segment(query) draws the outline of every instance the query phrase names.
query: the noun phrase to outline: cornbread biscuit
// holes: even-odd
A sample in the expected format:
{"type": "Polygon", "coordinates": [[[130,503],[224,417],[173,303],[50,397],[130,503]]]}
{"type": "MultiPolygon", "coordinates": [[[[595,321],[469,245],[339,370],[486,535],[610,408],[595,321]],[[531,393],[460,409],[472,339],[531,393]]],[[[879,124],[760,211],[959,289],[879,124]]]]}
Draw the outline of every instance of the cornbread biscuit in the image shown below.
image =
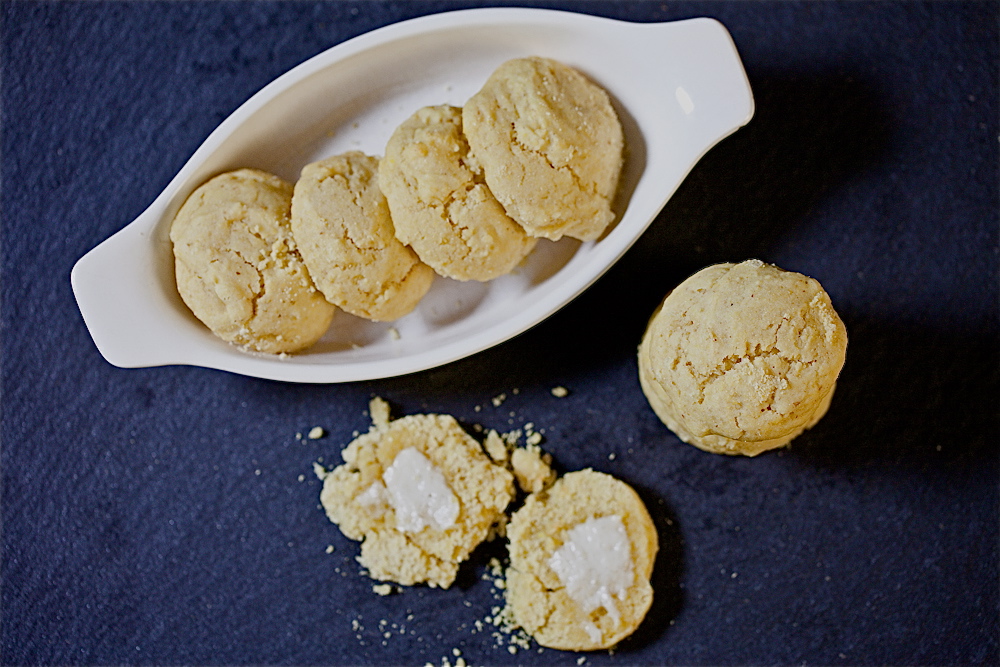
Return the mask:
{"type": "Polygon", "coordinates": [[[408,416],[392,421],[384,421],[385,411],[373,402],[371,413],[378,420],[367,433],[356,438],[342,453],[345,463],[324,475],[321,502],[328,516],[349,539],[362,540],[360,562],[374,579],[408,585],[426,582],[433,587],[448,588],[454,580],[460,563],[488,536],[514,496],[513,477],[504,467],[493,464],[479,445],[451,416],[430,414],[408,416]]]}
{"type": "Polygon", "coordinates": [[[641,623],[652,602],[653,593],[650,580],[658,547],[657,531],[642,500],[629,485],[609,475],[588,469],[566,474],[547,490],[528,496],[523,507],[513,514],[507,528],[510,563],[506,576],[506,599],[517,623],[541,645],[562,650],[582,651],[609,648],[631,634],[641,623]]]}
{"type": "Polygon", "coordinates": [[[378,158],[353,151],[304,166],[295,187],[292,202],[292,228],[297,244],[318,288],[330,302],[357,316],[376,321],[392,321],[412,311],[429,289],[434,277],[433,270],[421,262],[414,252],[396,239],[388,207],[378,183],[378,158]]]}
{"type": "Polygon", "coordinates": [[[483,179],[480,167],[472,157],[462,129],[462,110],[452,106],[422,107],[399,126],[388,141],[379,170],[379,182],[388,202],[397,238],[414,249],[420,259],[441,275],[458,280],[487,281],[508,273],[535,248],[536,239],[528,236],[520,225],[510,218],[494,197],[483,179]]]}
{"type": "Polygon", "coordinates": [[[335,309],[315,288],[293,240],[289,221],[292,185],[274,175],[259,170],[243,169],[216,176],[196,189],[180,208],[169,231],[175,259],[176,284],[181,297],[197,318],[222,339],[252,350],[269,353],[289,353],[304,349],[320,338],[330,325],[335,309]]]}
{"type": "Polygon", "coordinates": [[[710,452],[751,456],[784,445],[819,421],[829,406],[836,380],[845,361],[847,332],[821,285],[811,278],[751,259],[739,264],[722,264],[706,267],[683,282],[666,297],[649,323],[639,348],[639,377],[643,391],[659,418],[684,441],[710,452]]]}
{"type": "Polygon", "coordinates": [[[606,92],[567,65],[539,56],[511,60],[501,65],[463,107],[464,130],[473,153],[483,166],[486,183],[511,217],[520,223],[531,235],[556,240],[565,235],[585,241],[597,239],[614,219],[612,205],[623,162],[624,137],[622,127],[606,92]]]}

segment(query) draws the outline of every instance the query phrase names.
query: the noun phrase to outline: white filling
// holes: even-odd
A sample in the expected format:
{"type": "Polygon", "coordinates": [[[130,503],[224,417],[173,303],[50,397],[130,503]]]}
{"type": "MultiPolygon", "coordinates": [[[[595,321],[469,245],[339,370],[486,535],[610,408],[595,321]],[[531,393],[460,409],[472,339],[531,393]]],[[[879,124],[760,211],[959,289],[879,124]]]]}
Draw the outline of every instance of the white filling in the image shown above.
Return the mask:
{"type": "MultiPolygon", "coordinates": [[[[617,514],[588,520],[575,526],[566,532],[563,545],[549,558],[548,564],[557,574],[567,593],[582,609],[588,616],[592,611],[603,607],[616,625],[620,622],[620,616],[614,598],[623,599],[634,580],[633,566],[630,545],[622,520],[617,514]]],[[[596,625],[588,619],[583,627],[594,642],[600,641],[601,634],[596,625]]]]}
{"type": "Polygon", "coordinates": [[[444,530],[454,525],[459,513],[459,501],[448,486],[443,474],[417,449],[411,447],[400,451],[383,475],[384,487],[377,481],[357,498],[363,504],[373,504],[386,500],[395,512],[397,529],[404,532],[416,533],[429,526],[439,530],[444,530]]]}
{"type": "Polygon", "coordinates": [[[376,481],[363,492],[356,497],[357,502],[366,507],[375,507],[389,504],[385,487],[381,482],[376,481]]]}

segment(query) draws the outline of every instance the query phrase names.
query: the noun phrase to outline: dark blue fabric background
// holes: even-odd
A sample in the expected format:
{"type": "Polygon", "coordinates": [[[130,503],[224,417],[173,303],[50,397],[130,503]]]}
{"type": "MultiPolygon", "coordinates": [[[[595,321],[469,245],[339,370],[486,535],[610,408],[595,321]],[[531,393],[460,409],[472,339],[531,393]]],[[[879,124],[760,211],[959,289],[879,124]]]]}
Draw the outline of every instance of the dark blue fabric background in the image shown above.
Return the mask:
{"type": "Polygon", "coordinates": [[[497,547],[480,551],[450,591],[416,588],[379,598],[354,561],[357,550],[320,512],[313,461],[337,462],[340,448],[367,425],[366,402],[377,393],[402,414],[438,410],[501,431],[533,421],[562,471],[592,466],[633,483],[650,507],[660,532],[654,607],[641,629],[615,652],[586,655],[591,665],[955,665],[1000,663],[998,451],[998,261],[998,152],[998,3],[989,2],[547,2],[540,5],[646,22],[713,15],[730,28],[757,97],[755,119],[706,155],[638,244],[596,285],[549,321],[497,348],[435,370],[395,379],[328,386],[280,384],[196,368],[115,369],[99,357],[75,305],[68,279],[73,262],[142,212],[218,123],[271,79],[330,46],[384,24],[473,4],[465,2],[6,2],[0,4],[2,39],[2,195],[2,517],[0,650],[4,664],[439,664],[456,646],[470,664],[576,664],[576,655],[534,648],[512,655],[486,632],[472,632],[497,601],[481,573],[497,547]],[[752,257],[814,276],[828,289],[851,334],[848,359],[829,415],[788,450],[751,459],[711,456],[679,442],[649,410],[636,379],[635,349],[647,318],[668,289],[703,265],[752,257]],[[329,433],[316,441],[295,438],[317,424],[329,433]],[[563,400],[549,394],[555,384],[571,389],[563,400]],[[497,409],[489,400],[503,391],[509,398],[497,409]]]}

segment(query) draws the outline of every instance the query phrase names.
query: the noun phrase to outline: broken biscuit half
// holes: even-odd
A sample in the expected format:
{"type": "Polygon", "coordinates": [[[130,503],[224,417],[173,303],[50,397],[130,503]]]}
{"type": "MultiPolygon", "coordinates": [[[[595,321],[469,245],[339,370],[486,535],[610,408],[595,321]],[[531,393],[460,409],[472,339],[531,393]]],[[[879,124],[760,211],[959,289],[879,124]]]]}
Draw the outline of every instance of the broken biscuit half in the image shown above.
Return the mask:
{"type": "Polygon", "coordinates": [[[408,585],[425,583],[433,587],[447,588],[454,582],[459,566],[490,534],[514,496],[514,477],[507,469],[492,462],[477,441],[450,415],[420,414],[389,420],[387,406],[378,398],[370,406],[374,422],[369,432],[356,438],[342,452],[344,464],[322,475],[324,483],[320,499],[329,519],[350,539],[362,541],[359,561],[373,578],[408,585]]]}

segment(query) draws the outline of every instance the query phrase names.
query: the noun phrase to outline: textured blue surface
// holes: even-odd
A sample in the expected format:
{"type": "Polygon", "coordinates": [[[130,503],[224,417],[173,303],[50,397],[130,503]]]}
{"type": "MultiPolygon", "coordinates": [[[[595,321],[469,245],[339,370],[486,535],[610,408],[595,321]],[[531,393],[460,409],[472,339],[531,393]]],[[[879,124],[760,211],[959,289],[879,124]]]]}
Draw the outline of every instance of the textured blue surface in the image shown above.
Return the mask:
{"type": "Polygon", "coordinates": [[[592,466],[632,483],[650,506],[661,535],[654,608],[638,633],[613,653],[588,654],[585,664],[790,665],[1000,664],[998,405],[1000,401],[998,80],[998,3],[828,2],[550,2],[539,5],[648,22],[711,15],[729,27],[744,61],[758,103],[754,121],[706,155],[638,244],[599,282],[555,317],[518,338],[461,362],[403,378],[332,386],[287,385],[194,368],[115,369],[99,356],[75,306],[68,277],[74,261],[142,212],[217,124],[267,82],[321,50],[379,26],[424,14],[473,5],[462,2],[4,2],[0,5],[2,136],[0,161],[2,402],[2,549],[0,553],[0,657],[4,664],[438,664],[457,647],[469,664],[575,664],[575,655],[534,648],[513,655],[476,624],[497,604],[483,564],[501,545],[479,552],[450,591],[416,588],[379,598],[353,559],[358,550],[320,512],[312,462],[333,462],[354,431],[366,429],[369,396],[384,395],[400,414],[438,410],[501,431],[532,421],[563,471],[592,466]],[[811,275],[823,282],[851,333],[848,360],[829,415],[790,449],[751,460],[710,456],[679,442],[651,413],[638,387],[634,352],[646,319],[667,290],[702,266],[751,256],[811,275]],[[295,438],[318,424],[329,433],[317,441],[295,438]],[[555,384],[571,389],[563,400],[549,394],[555,384]]]}

